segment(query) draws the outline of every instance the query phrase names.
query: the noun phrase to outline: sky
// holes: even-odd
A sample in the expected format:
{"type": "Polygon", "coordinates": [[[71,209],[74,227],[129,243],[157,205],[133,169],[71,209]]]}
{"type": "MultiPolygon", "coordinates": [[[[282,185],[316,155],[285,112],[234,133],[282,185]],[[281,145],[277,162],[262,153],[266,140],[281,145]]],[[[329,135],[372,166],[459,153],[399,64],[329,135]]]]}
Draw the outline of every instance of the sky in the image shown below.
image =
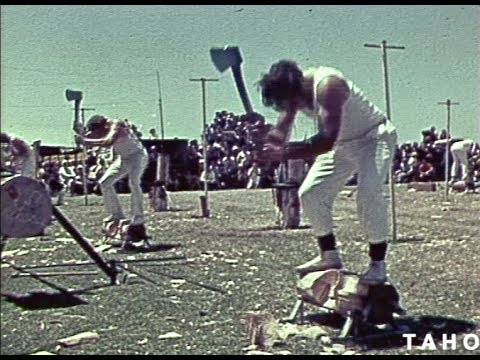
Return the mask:
{"type": "MultiPolygon", "coordinates": [[[[189,80],[203,77],[220,81],[206,83],[206,122],[211,123],[217,111],[225,110],[238,114],[245,113],[230,71],[218,72],[211,61],[209,49],[213,47],[238,46],[243,56],[242,71],[254,110],[264,115],[269,123],[275,123],[278,113],[263,106],[256,83],[273,63],[281,59],[292,59],[305,68],[323,65],[336,67],[362,89],[369,99],[382,109],[386,109],[385,91],[381,49],[364,47],[365,43],[404,46],[404,50],[387,50],[387,57],[391,118],[397,128],[400,142],[421,141],[420,131],[428,127],[447,128],[447,106],[437,104],[449,99],[460,104],[451,107],[451,134],[458,137],[469,137],[480,143],[480,5],[1,5],[1,129],[32,142],[40,139],[44,145],[73,146],[73,103],[65,99],[66,88],[81,91],[85,120],[95,114],[131,120],[147,137],[149,129],[156,128],[159,133],[162,118],[166,138],[200,139],[203,121],[202,83],[189,80]]],[[[313,135],[313,120],[300,116],[293,132],[294,140],[313,135]]]]}

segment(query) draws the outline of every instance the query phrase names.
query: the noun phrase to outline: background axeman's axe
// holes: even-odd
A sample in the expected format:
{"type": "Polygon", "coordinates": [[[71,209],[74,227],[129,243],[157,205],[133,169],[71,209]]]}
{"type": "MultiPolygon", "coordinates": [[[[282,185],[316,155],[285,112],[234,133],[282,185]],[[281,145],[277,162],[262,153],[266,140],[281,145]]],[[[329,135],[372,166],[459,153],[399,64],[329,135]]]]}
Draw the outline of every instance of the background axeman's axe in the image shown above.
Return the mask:
{"type": "Polygon", "coordinates": [[[231,68],[237,89],[246,113],[252,113],[253,111],[247,90],[246,89],[242,73],[241,64],[243,61],[239,47],[235,46],[226,46],[223,48],[211,48],[210,51],[211,58],[217,70],[222,73],[229,68],[231,68]]]}

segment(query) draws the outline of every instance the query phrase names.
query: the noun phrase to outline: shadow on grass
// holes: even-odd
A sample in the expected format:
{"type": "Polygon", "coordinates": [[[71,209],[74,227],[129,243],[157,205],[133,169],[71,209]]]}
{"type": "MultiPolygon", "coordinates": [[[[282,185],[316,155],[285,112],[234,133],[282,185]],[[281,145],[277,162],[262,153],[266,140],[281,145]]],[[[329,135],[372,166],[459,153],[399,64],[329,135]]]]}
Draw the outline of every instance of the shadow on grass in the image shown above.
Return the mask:
{"type": "Polygon", "coordinates": [[[128,243],[122,248],[118,250],[118,253],[147,253],[161,251],[166,251],[182,247],[184,245],[181,243],[166,243],[155,241],[149,241],[149,244],[142,244],[138,245],[133,243],[128,243]]]}
{"type": "Polygon", "coordinates": [[[277,226],[268,226],[256,228],[239,229],[239,228],[234,229],[235,231],[219,233],[219,235],[226,237],[244,238],[246,233],[248,234],[248,238],[256,238],[254,237],[262,238],[266,232],[271,232],[273,233],[278,232],[280,233],[286,231],[293,232],[309,229],[312,227],[309,225],[302,225],[296,228],[289,229],[285,229],[280,226],[276,225],[277,226]]]}
{"type": "Polygon", "coordinates": [[[198,215],[192,215],[188,217],[191,219],[207,219],[211,218],[210,216],[206,217],[208,216],[198,215]]]}
{"type": "Polygon", "coordinates": [[[163,212],[186,212],[194,210],[194,208],[193,207],[185,208],[171,208],[173,207],[170,208],[166,211],[163,212]]]}
{"type": "Polygon", "coordinates": [[[89,303],[73,293],[55,292],[53,293],[42,290],[29,292],[28,294],[19,294],[6,292],[1,294],[7,301],[15,304],[24,310],[36,310],[56,308],[70,307],[89,303]]]}
{"type": "Polygon", "coordinates": [[[312,227],[309,225],[301,225],[297,227],[293,228],[285,229],[278,225],[274,225],[276,226],[267,226],[258,228],[254,228],[242,230],[242,231],[246,232],[259,231],[283,231],[302,230],[309,229],[312,227]]]}
{"type": "MultiPolygon", "coordinates": [[[[412,346],[421,346],[429,333],[434,341],[442,341],[442,338],[452,339],[452,335],[456,335],[468,333],[480,328],[480,324],[475,322],[449,317],[426,315],[420,316],[402,316],[394,319],[393,325],[387,325],[383,328],[371,325],[362,326],[360,333],[356,336],[350,336],[343,339],[337,339],[338,341],[347,343],[356,344],[371,349],[381,349],[407,346],[407,339],[402,334],[415,334],[411,341],[412,346]]],[[[345,318],[335,313],[320,313],[308,315],[307,320],[313,323],[341,329],[345,323],[345,318]]]]}
{"type": "Polygon", "coordinates": [[[26,294],[20,294],[9,292],[2,292],[1,294],[5,299],[6,301],[14,304],[24,310],[40,310],[45,309],[70,307],[88,304],[88,302],[77,295],[86,293],[87,294],[93,290],[106,287],[112,285],[97,285],[79,290],[66,291],[50,292],[43,290],[35,290],[31,291],[26,294]]]}

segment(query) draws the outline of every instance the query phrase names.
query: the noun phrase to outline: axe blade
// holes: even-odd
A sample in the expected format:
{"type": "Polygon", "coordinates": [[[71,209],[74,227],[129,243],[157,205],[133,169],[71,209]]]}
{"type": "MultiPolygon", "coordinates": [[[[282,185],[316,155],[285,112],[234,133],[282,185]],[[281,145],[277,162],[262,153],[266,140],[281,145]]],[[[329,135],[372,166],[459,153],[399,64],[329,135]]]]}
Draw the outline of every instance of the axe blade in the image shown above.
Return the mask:
{"type": "Polygon", "coordinates": [[[212,61],[219,72],[223,73],[227,69],[232,67],[239,66],[243,61],[242,56],[240,50],[238,46],[226,46],[223,48],[214,47],[210,49],[210,53],[212,61]]]}

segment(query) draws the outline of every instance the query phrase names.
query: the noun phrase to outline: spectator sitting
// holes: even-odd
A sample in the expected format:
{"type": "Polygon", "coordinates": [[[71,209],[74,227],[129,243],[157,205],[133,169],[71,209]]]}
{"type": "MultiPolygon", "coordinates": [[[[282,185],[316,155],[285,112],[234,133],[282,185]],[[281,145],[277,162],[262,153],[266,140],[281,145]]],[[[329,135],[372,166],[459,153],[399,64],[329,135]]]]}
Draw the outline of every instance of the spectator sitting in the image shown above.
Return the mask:
{"type": "Polygon", "coordinates": [[[432,164],[428,162],[426,158],[422,158],[420,162],[417,166],[417,172],[418,172],[416,180],[422,182],[426,182],[433,181],[435,174],[435,169],[432,164]]]}

